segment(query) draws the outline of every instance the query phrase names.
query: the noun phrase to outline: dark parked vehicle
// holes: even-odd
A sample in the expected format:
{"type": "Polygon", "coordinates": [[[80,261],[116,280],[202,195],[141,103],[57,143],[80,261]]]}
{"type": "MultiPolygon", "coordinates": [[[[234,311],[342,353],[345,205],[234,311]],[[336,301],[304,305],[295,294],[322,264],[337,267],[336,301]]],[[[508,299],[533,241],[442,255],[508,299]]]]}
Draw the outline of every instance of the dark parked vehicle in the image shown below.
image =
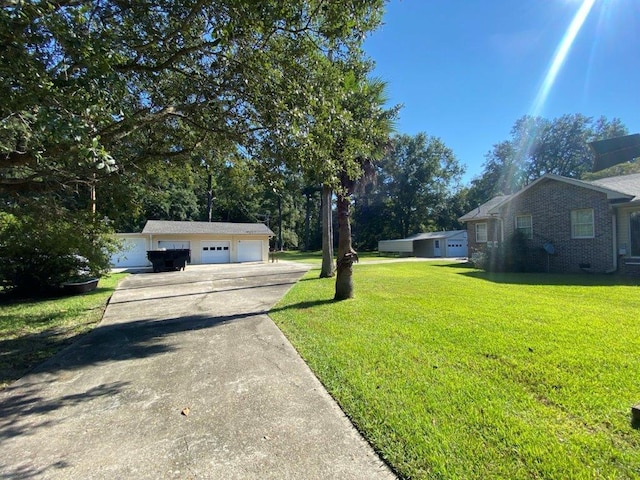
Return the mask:
{"type": "Polygon", "coordinates": [[[189,249],[168,249],[164,250],[151,250],[147,251],[147,258],[152,263],[154,272],[184,270],[187,263],[191,261],[189,249]]]}

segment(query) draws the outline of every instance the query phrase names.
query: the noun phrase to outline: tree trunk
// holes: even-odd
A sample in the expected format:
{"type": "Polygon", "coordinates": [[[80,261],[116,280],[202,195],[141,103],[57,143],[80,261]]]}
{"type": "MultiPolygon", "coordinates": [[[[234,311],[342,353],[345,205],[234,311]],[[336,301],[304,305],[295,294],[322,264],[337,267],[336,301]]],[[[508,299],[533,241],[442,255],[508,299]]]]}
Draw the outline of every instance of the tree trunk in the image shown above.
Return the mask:
{"type": "Polygon", "coordinates": [[[305,214],[304,229],[304,238],[303,247],[302,251],[306,251],[310,250],[310,234],[311,200],[311,192],[305,192],[304,194],[306,198],[305,214]]]}
{"type": "Polygon", "coordinates": [[[358,256],[352,247],[352,243],[350,219],[350,210],[351,208],[349,195],[344,195],[339,192],[337,202],[338,228],[338,249],[337,272],[334,300],[343,300],[353,298],[354,292],[353,293],[352,269],[353,263],[358,261],[358,256]]]}
{"type": "Polygon", "coordinates": [[[333,277],[335,273],[333,259],[333,236],[332,213],[332,191],[329,186],[323,185],[322,190],[322,246],[323,254],[320,278],[333,277]]]}

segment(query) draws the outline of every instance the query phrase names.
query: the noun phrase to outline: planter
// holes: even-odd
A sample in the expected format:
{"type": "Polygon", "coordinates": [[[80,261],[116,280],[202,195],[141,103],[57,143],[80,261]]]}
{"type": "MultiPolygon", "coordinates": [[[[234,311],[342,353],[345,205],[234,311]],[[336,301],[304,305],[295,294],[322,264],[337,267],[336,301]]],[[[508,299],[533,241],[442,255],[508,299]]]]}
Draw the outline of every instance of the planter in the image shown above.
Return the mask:
{"type": "Polygon", "coordinates": [[[95,289],[97,286],[99,279],[95,278],[92,278],[85,281],[80,281],[66,282],[62,284],[63,290],[65,293],[74,294],[86,293],[95,289]]]}

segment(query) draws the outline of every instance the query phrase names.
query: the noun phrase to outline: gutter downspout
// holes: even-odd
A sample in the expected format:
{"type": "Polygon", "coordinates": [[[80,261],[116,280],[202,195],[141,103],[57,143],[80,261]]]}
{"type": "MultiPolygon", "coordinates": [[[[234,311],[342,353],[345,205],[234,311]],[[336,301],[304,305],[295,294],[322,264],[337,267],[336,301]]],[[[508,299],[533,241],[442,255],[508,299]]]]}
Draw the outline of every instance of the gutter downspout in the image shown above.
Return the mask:
{"type": "Polygon", "coordinates": [[[617,244],[617,218],[614,210],[612,217],[612,232],[613,242],[612,240],[613,248],[613,268],[604,273],[609,274],[617,272],[618,268],[617,244]]]}
{"type": "Polygon", "coordinates": [[[500,233],[500,240],[499,240],[501,244],[504,243],[504,220],[501,216],[497,215],[495,216],[493,216],[493,218],[499,221],[500,233]]]}

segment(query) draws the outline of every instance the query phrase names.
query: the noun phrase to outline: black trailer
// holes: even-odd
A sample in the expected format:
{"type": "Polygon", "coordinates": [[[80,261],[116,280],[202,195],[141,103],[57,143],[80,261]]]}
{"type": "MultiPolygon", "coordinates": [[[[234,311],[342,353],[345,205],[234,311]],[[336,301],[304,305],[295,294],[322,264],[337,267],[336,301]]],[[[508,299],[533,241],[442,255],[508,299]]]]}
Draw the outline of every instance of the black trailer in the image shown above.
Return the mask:
{"type": "Polygon", "coordinates": [[[168,249],[164,250],[151,250],[147,251],[147,258],[152,263],[154,272],[173,271],[184,270],[187,262],[188,264],[191,260],[190,255],[190,249],[168,249]]]}

